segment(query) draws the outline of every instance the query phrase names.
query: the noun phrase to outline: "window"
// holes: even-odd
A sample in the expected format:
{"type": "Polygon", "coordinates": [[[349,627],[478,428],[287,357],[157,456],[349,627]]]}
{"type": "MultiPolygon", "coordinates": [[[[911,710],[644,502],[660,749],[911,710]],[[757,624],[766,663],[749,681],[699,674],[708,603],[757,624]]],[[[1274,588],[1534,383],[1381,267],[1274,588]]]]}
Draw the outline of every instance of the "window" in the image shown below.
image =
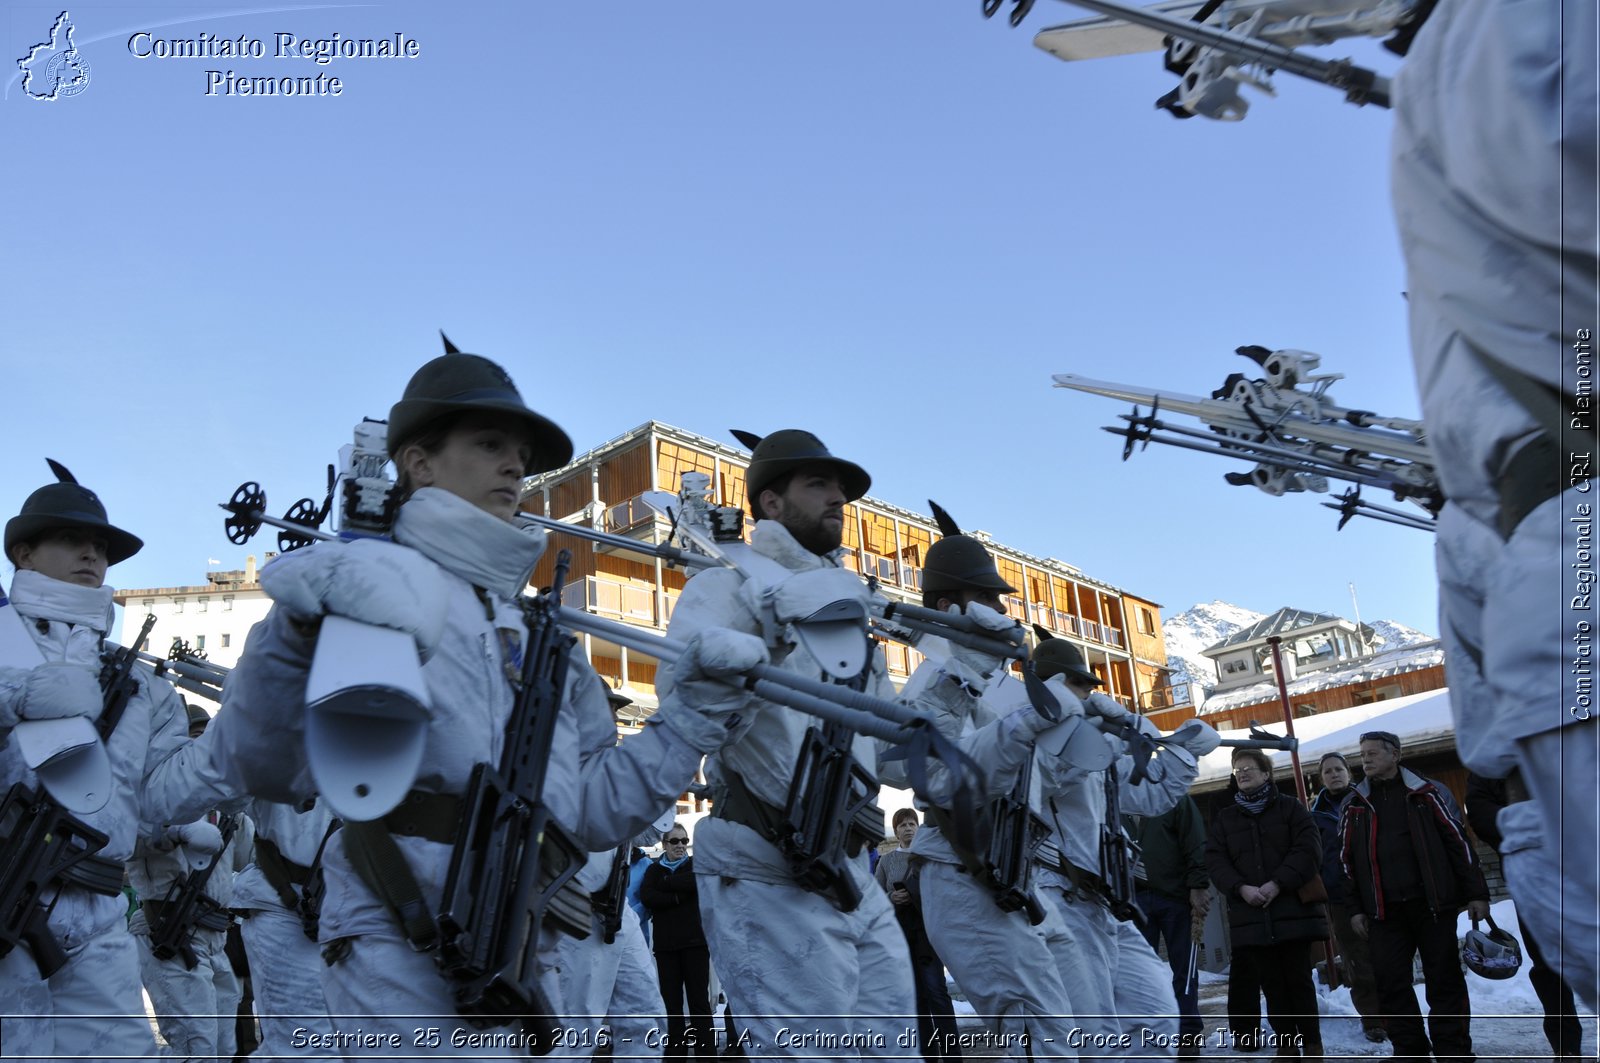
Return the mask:
{"type": "Polygon", "coordinates": [[[1317,707],[1312,703],[1298,703],[1293,706],[1295,717],[1302,718],[1312,716],[1318,712],[1317,707]]]}
{"type": "Polygon", "coordinates": [[[223,611],[232,611],[234,604],[234,596],[228,595],[223,597],[222,602],[222,607],[223,611]]]}
{"type": "Polygon", "coordinates": [[[1154,634],[1155,630],[1155,622],[1153,614],[1150,609],[1143,607],[1139,607],[1138,612],[1138,617],[1139,631],[1147,635],[1154,634]]]}
{"type": "Polygon", "coordinates": [[[174,612],[180,614],[184,612],[185,599],[180,597],[173,599],[174,608],[174,612]]]}
{"type": "Polygon", "coordinates": [[[221,641],[221,648],[229,648],[231,644],[231,634],[227,633],[223,633],[220,637],[221,641]]]}
{"type": "Polygon", "coordinates": [[[197,598],[197,612],[204,613],[208,611],[209,599],[207,596],[201,596],[197,598]]]}
{"type": "Polygon", "coordinates": [[[195,648],[197,652],[204,652],[206,644],[206,637],[204,634],[196,635],[195,648]]]}
{"type": "Polygon", "coordinates": [[[153,612],[154,599],[144,599],[142,604],[147,614],[153,612]]]}

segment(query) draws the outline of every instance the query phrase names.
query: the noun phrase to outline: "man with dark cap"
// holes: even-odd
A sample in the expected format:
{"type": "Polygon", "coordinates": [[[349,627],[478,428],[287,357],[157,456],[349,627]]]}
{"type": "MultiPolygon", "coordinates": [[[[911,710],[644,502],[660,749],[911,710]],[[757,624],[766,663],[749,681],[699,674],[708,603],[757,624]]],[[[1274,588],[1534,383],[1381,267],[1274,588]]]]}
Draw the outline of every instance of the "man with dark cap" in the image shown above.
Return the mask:
{"type": "MultiPolygon", "coordinates": [[[[707,776],[714,788],[713,814],[696,827],[696,861],[703,926],[730,1005],[747,1025],[752,1054],[916,1054],[901,1036],[916,1008],[906,943],[885,894],[870,882],[865,847],[878,839],[855,826],[836,852],[821,854],[848,882],[814,891],[796,879],[781,827],[813,722],[793,709],[759,701],[730,744],[708,759],[707,776]],[[808,1039],[790,1037],[802,1018],[808,1039]]],[[[860,466],[835,456],[810,432],[788,428],[755,441],[746,481],[749,510],[753,518],[746,573],[724,568],[703,570],[690,579],[672,614],[669,636],[683,639],[716,625],[752,633],[793,628],[784,603],[806,602],[820,610],[837,594],[870,606],[865,585],[840,568],[846,505],[866,492],[871,480],[860,466]]],[[[877,648],[861,646],[866,664],[857,676],[835,676],[881,696],[895,696],[877,648]]],[[[786,641],[775,652],[784,668],[814,677],[830,674],[803,641],[786,641]]],[[[884,768],[872,739],[848,738],[848,753],[869,772],[884,768]]],[[[817,796],[797,789],[797,801],[817,796]]]]}
{"type": "Polygon", "coordinates": [[[1469,999],[1456,936],[1457,918],[1464,904],[1474,920],[1488,917],[1488,888],[1463,829],[1458,805],[1446,788],[1401,766],[1401,741],[1393,732],[1375,731],[1361,735],[1360,748],[1365,777],[1346,800],[1341,818],[1342,860],[1348,880],[1354,933],[1368,938],[1381,1013],[1397,1059],[1473,1060],[1469,999]],[[1420,953],[1429,1008],[1428,1029],[1425,1033],[1412,983],[1412,963],[1420,953]]]}
{"type": "Polygon", "coordinates": [[[155,1055],[154,1041],[143,1011],[137,950],[127,928],[121,878],[138,833],[197,818],[219,795],[175,756],[188,742],[188,713],[170,685],[141,664],[134,667],[135,692],[115,720],[106,714],[98,675],[112,618],[112,589],[104,584],[107,568],[137,553],[142,540],[109,522],[101,499],[52,462],[59,480],[32,493],[4,530],[5,555],[17,567],[8,604],[0,600],[0,710],[0,787],[44,788],[83,825],[107,836],[105,845],[55,879],[47,932],[65,952],[65,964],[45,974],[45,958],[28,946],[13,947],[0,961],[0,1038],[8,1054],[97,1058],[155,1055]],[[71,720],[86,720],[72,740],[88,739],[77,755],[40,758],[38,737],[73,727],[71,720]]]}

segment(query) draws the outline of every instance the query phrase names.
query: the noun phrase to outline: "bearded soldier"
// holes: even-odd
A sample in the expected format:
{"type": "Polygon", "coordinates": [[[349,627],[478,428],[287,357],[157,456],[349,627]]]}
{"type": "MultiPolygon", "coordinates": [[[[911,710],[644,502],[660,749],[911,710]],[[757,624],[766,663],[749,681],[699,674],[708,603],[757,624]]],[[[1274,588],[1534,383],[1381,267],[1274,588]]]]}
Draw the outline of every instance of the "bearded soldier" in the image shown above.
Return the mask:
{"type": "MultiPolygon", "coordinates": [[[[834,852],[809,851],[790,829],[806,802],[823,797],[806,767],[818,747],[811,739],[811,721],[794,709],[758,702],[759,711],[706,766],[714,795],[713,814],[697,824],[695,865],[703,927],[730,1007],[748,1029],[752,1053],[916,1055],[901,1036],[916,1013],[909,954],[887,897],[870,879],[864,847],[881,839],[883,815],[869,800],[876,794],[876,771],[883,767],[873,740],[823,729],[824,741],[839,743],[864,773],[851,799],[865,803],[834,852]],[[799,1028],[808,1032],[805,1040],[779,1034],[799,1028]],[[832,862],[830,875],[816,872],[832,862]]],[[[864,495],[871,481],[860,465],[835,457],[813,433],[788,428],[756,441],[747,475],[748,505],[755,524],[750,533],[751,572],[707,569],[690,579],[673,612],[668,636],[682,639],[716,625],[753,633],[764,630],[763,608],[776,597],[820,579],[856,600],[865,600],[865,585],[850,579],[831,581],[841,566],[844,505],[864,495]]],[[[1026,738],[1046,722],[1030,708],[984,734],[985,741],[1014,746],[1011,767],[1024,757],[1026,738]]],[[[778,648],[783,669],[841,681],[801,641],[778,648]]],[[[873,648],[853,684],[879,696],[894,696],[879,653],[873,648]]],[[[916,703],[925,708],[947,693],[936,690],[916,703]]],[[[931,786],[939,786],[946,775],[930,763],[931,786]]]]}

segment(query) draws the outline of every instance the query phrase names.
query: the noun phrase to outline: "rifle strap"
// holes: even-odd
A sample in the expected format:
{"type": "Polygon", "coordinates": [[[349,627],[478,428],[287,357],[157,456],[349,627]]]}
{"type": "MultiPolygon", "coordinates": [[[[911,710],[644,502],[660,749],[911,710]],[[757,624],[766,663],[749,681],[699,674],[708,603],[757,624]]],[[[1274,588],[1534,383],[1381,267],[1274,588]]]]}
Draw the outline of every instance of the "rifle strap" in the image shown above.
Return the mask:
{"type": "Polygon", "coordinates": [[[123,862],[91,855],[83,858],[63,869],[59,875],[60,880],[82,888],[90,892],[104,896],[117,896],[121,894],[124,869],[123,862]]]}
{"type": "Polygon", "coordinates": [[[255,852],[255,862],[285,908],[292,912],[298,907],[299,899],[293,887],[306,885],[311,872],[310,868],[296,863],[283,856],[280,849],[271,839],[257,835],[255,852]]]}
{"type": "Polygon", "coordinates": [[[783,810],[757,797],[739,774],[730,771],[725,774],[725,781],[713,799],[712,816],[749,827],[754,830],[765,840],[777,846],[782,838],[783,810]]]}
{"type": "Polygon", "coordinates": [[[1578,408],[1575,394],[1561,391],[1538,379],[1490,356],[1474,344],[1466,343],[1466,348],[1505,391],[1541,427],[1541,432],[1512,455],[1495,482],[1501,504],[1498,529],[1502,539],[1508,539],[1526,516],[1541,504],[1582,480],[1571,480],[1563,475],[1567,470],[1557,445],[1569,426],[1592,421],[1578,408]]]}
{"type": "Polygon", "coordinates": [[[429,951],[437,946],[439,934],[437,924],[424,899],[418,882],[384,821],[351,822],[346,821],[340,831],[346,854],[358,876],[379,898],[397,919],[407,940],[419,951],[429,951]]]}

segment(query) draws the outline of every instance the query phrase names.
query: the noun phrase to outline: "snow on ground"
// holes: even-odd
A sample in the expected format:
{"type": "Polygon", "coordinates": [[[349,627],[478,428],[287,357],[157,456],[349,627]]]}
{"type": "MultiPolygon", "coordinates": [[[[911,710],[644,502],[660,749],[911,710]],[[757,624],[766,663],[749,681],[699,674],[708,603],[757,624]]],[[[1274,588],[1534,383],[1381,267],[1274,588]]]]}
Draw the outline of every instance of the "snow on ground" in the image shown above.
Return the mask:
{"type": "MultiPolygon", "coordinates": [[[[1543,1011],[1528,979],[1527,961],[1511,980],[1487,980],[1469,971],[1465,974],[1473,1013],[1471,1031],[1478,1060],[1505,1063],[1529,1063],[1552,1059],[1542,1028],[1543,1011]]],[[[1367,1041],[1347,986],[1332,990],[1318,982],[1319,1008],[1325,1060],[1390,1058],[1391,1045],[1367,1041]]],[[[1237,1063],[1273,1058],[1270,1048],[1253,1053],[1232,1051],[1227,1021],[1227,975],[1201,971],[1198,975],[1205,1038],[1201,1059],[1237,1063]]],[[[980,1029],[981,1024],[953,981],[949,985],[958,1022],[964,1031],[980,1029]]],[[[1491,913],[1497,925],[1520,940],[1514,903],[1508,899],[1492,905],[1491,913]]],[[[1583,1018],[1585,1059],[1596,1059],[1596,1019],[1583,1018]]],[[[1115,1059],[1165,1058],[1141,1054],[1137,1048],[1119,1052],[1115,1059]]],[[[1458,921],[1458,938],[1470,928],[1470,920],[1463,914],[1458,921]]],[[[1424,986],[1419,982],[1416,988],[1420,1008],[1426,1013],[1424,986]]]]}

